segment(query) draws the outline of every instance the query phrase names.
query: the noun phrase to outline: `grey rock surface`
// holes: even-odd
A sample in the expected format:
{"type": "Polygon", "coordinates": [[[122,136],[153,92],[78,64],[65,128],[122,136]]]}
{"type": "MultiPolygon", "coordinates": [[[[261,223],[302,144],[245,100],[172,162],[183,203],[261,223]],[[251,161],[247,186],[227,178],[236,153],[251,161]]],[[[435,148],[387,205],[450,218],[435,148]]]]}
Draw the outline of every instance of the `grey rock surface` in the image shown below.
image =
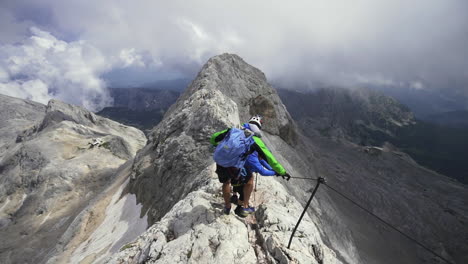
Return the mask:
{"type": "Polygon", "coordinates": [[[41,104],[27,100],[20,99],[4,95],[0,95],[0,106],[2,111],[0,113],[0,159],[8,149],[14,145],[19,133],[30,128],[41,121],[45,115],[45,106],[41,104]]]}
{"type": "Polygon", "coordinates": [[[0,112],[4,113],[0,118],[0,123],[8,125],[9,134],[2,134],[2,140],[9,146],[0,157],[0,237],[0,263],[40,263],[46,260],[60,237],[78,213],[112,181],[119,166],[132,157],[147,142],[144,134],[138,130],[95,115],[91,112],[79,107],[52,100],[45,106],[27,101],[0,96],[0,100],[8,102],[0,105],[0,112]],[[89,143],[98,138],[104,143],[94,147],[89,143]]]}
{"type": "Polygon", "coordinates": [[[174,206],[162,219],[152,226],[135,241],[122,247],[121,252],[108,259],[105,263],[312,263],[341,263],[336,257],[335,253],[325,246],[315,225],[310,218],[306,215],[298,232],[298,237],[288,250],[286,246],[290,233],[295,224],[296,218],[303,209],[300,203],[290,196],[284,187],[272,177],[265,177],[258,186],[255,202],[259,207],[255,216],[244,219],[232,215],[223,215],[220,202],[221,195],[214,166],[209,166],[202,172],[210,178],[207,184],[198,190],[192,192],[174,206]]]}
{"type": "Polygon", "coordinates": [[[137,194],[137,200],[143,204],[144,212],[148,211],[149,224],[154,223],[167,213],[172,207],[176,203],[191,191],[195,190],[204,184],[207,176],[199,173],[212,162],[211,154],[212,148],[209,143],[209,139],[212,133],[223,129],[241,124],[249,119],[252,114],[261,113],[265,117],[266,123],[264,130],[274,135],[278,135],[289,142],[294,142],[296,137],[292,120],[275,92],[267,82],[265,76],[262,72],[246,63],[236,55],[224,54],[210,59],[201,70],[196,78],[172,107],[167,112],[164,119],[155,128],[149,136],[148,144],[136,157],[134,165],[134,172],[129,187],[129,192],[137,194]]]}

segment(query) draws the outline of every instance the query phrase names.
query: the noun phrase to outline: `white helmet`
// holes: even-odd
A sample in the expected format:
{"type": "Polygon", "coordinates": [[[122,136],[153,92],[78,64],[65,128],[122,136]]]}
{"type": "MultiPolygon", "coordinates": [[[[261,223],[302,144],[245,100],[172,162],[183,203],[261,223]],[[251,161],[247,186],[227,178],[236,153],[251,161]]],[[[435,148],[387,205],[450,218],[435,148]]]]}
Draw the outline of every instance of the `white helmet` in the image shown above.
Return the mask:
{"type": "Polygon", "coordinates": [[[250,123],[257,125],[261,130],[262,124],[262,116],[260,115],[256,115],[252,117],[249,121],[249,123],[250,123]]]}

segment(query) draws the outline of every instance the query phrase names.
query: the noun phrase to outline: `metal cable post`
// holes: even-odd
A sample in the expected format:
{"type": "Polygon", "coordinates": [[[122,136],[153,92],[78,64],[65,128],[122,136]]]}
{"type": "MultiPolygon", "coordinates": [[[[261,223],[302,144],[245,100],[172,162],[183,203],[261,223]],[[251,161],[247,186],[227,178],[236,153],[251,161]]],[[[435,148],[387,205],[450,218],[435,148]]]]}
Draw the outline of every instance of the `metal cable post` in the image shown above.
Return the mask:
{"type": "Polygon", "coordinates": [[[317,191],[320,184],[324,184],[326,183],[325,178],[321,177],[320,176],[317,180],[317,183],[313,191],[311,196],[306,205],[291,235],[287,248],[289,249],[292,242],[292,240],[297,229],[299,225],[309,206],[314,196],[317,191]]]}

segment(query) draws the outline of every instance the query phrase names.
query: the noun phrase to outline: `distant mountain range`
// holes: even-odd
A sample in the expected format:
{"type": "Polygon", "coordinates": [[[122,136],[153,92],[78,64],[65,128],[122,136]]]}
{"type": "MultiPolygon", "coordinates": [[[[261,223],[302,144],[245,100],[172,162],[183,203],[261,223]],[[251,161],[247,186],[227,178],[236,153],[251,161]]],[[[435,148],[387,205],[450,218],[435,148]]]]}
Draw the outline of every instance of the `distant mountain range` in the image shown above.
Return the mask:
{"type": "Polygon", "coordinates": [[[110,93],[114,100],[114,105],[110,107],[106,107],[96,114],[109,118],[124,124],[136,127],[143,130],[149,130],[161,121],[165,112],[177,99],[180,95],[180,91],[160,89],[150,88],[111,88],[110,93]]]}
{"type": "Polygon", "coordinates": [[[441,113],[446,113],[463,110],[468,110],[468,99],[465,97],[451,94],[447,94],[443,92],[425,89],[417,89],[405,87],[400,87],[370,86],[371,89],[377,90],[382,92],[386,95],[394,98],[411,109],[411,110],[418,118],[423,119],[426,117],[433,115],[437,115],[441,113]]]}
{"type": "Polygon", "coordinates": [[[466,112],[460,111],[431,116],[427,118],[430,122],[419,120],[415,118],[409,108],[394,99],[376,91],[363,89],[357,90],[325,88],[311,92],[301,92],[282,89],[279,93],[282,100],[295,120],[300,124],[306,134],[313,136],[318,135],[340,141],[346,140],[364,146],[383,146],[387,141],[408,154],[420,164],[426,167],[458,180],[466,184],[468,183],[468,128],[463,126],[468,119],[464,119],[466,112]]]}

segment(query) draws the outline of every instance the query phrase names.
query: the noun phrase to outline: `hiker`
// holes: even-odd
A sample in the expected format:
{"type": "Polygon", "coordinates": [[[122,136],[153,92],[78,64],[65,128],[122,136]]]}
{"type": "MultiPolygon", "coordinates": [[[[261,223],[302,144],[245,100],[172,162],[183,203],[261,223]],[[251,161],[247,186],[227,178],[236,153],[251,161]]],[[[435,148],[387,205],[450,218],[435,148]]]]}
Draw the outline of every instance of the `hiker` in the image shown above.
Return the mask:
{"type": "Polygon", "coordinates": [[[253,189],[254,183],[253,173],[258,173],[263,176],[279,176],[267,162],[259,156],[257,151],[255,151],[248,156],[246,162],[244,166],[241,170],[241,175],[240,179],[231,179],[231,183],[233,187],[234,195],[230,197],[230,202],[238,205],[235,210],[236,214],[241,217],[245,217],[254,212],[255,212],[255,208],[249,205],[249,200],[253,189]],[[234,193],[239,193],[239,198],[238,196],[234,193]]]}
{"type": "MultiPolygon", "coordinates": [[[[217,160],[216,171],[219,181],[223,184],[222,189],[225,205],[224,214],[229,214],[231,209],[231,179],[238,180],[241,175],[241,168],[243,168],[250,154],[257,152],[257,155],[264,159],[277,175],[285,176],[289,177],[282,165],[279,164],[260,138],[261,137],[262,117],[259,115],[255,115],[250,119],[248,123],[244,124],[242,130],[234,128],[224,130],[213,134],[210,140],[211,144],[215,146],[222,142],[226,145],[217,146],[214,157],[216,162],[217,156],[217,151],[222,152],[231,148],[239,152],[239,148],[241,152],[233,157],[226,156],[226,155],[233,155],[228,152],[222,153],[224,159],[228,160],[227,164],[231,164],[228,166],[221,166],[217,160]],[[236,140],[240,142],[231,142],[236,140]]],[[[250,183],[243,186],[244,196],[249,198],[253,188],[253,178],[250,183]]],[[[244,201],[240,210],[245,214],[254,213],[254,209],[249,207],[248,202],[244,201]]]]}

